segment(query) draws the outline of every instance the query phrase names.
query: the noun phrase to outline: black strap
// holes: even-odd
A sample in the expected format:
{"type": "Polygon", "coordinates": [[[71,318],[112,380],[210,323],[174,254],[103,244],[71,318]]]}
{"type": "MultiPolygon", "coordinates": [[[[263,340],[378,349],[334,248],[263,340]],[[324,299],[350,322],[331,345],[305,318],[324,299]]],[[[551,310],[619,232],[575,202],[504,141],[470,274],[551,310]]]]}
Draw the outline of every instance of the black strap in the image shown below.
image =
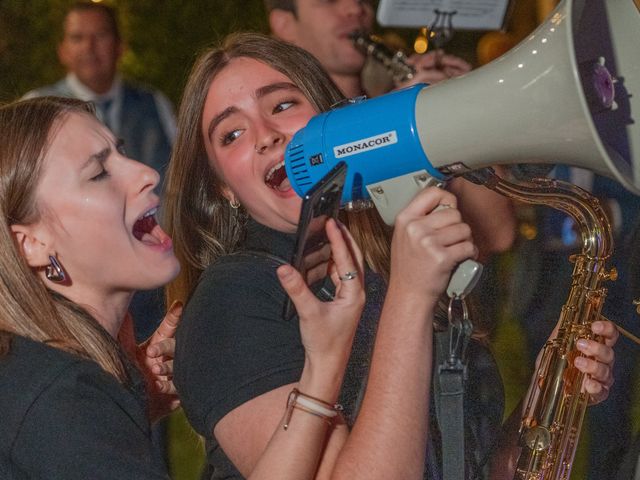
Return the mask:
{"type": "Polygon", "coordinates": [[[455,329],[450,326],[445,332],[436,332],[436,350],[437,374],[434,383],[434,395],[437,419],[441,435],[443,480],[461,480],[465,478],[465,437],[464,414],[464,393],[467,370],[466,366],[461,359],[451,355],[452,333],[455,329]]]}
{"type": "Polygon", "coordinates": [[[460,480],[465,478],[465,468],[464,413],[464,368],[439,368],[439,375],[441,402],[440,415],[440,423],[442,443],[443,473],[443,480],[460,480]]]}

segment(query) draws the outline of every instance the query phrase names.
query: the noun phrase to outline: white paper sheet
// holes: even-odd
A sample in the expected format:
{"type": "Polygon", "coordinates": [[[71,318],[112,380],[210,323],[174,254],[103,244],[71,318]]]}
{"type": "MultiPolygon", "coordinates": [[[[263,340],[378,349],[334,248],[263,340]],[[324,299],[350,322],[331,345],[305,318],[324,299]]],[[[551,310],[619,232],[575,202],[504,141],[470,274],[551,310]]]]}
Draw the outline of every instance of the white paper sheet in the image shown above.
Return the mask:
{"type": "Polygon", "coordinates": [[[472,30],[496,30],[502,27],[510,0],[380,0],[377,15],[378,22],[383,26],[396,27],[428,27],[433,23],[436,17],[435,9],[446,12],[457,12],[452,18],[453,29],[472,30]]]}

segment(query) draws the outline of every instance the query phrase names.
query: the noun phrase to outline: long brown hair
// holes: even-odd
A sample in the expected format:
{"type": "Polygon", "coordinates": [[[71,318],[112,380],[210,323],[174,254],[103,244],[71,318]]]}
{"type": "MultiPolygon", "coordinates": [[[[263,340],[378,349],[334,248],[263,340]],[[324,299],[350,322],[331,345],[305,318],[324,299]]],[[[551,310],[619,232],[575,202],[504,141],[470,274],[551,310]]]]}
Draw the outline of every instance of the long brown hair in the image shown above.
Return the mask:
{"type": "Polygon", "coordinates": [[[125,384],[130,382],[125,366],[125,358],[117,343],[87,311],[62,296],[49,290],[39,276],[27,263],[21,254],[11,230],[11,225],[34,223],[41,217],[35,197],[43,166],[43,162],[54,136],[67,115],[74,113],[94,114],[92,106],[79,100],[45,97],[13,103],[0,107],[0,214],[3,218],[0,234],[0,357],[8,353],[13,336],[18,335],[81,355],[96,362],[106,371],[125,384]]]}
{"type": "MultiPolygon", "coordinates": [[[[317,61],[303,49],[262,34],[242,33],[229,36],[220,47],[207,50],[200,55],[191,71],[181,102],[177,123],[178,135],[167,173],[164,196],[164,227],[173,239],[175,253],[182,266],[180,274],[167,288],[167,301],[170,305],[175,299],[188,300],[202,271],[219,256],[233,252],[244,235],[247,213],[241,208],[233,210],[222,193],[223,183],[210,168],[201,127],[204,104],[210,86],[215,77],[232,59],[243,57],[255,59],[264,63],[287,76],[302,92],[318,112],[325,111],[344,97],[317,61]]],[[[344,220],[364,252],[371,267],[388,276],[389,234],[376,211],[372,210],[344,216],[344,220]]]]}

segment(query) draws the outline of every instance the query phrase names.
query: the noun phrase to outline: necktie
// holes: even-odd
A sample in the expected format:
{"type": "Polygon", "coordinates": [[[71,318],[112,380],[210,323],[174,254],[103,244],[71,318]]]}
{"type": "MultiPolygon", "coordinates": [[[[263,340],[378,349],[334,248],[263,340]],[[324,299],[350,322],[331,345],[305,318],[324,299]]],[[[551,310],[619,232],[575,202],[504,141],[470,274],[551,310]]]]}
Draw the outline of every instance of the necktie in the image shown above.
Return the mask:
{"type": "Polygon", "coordinates": [[[95,103],[98,116],[105,125],[112,130],[111,120],[109,115],[110,111],[113,101],[112,99],[104,99],[102,100],[96,100],[95,103]]]}

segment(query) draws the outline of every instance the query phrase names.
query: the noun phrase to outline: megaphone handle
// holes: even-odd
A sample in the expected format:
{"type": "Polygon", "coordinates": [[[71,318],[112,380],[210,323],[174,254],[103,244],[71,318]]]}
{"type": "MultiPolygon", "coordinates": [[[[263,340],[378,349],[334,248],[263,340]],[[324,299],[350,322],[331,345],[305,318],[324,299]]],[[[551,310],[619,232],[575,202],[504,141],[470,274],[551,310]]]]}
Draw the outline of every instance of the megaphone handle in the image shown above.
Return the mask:
{"type": "Polygon", "coordinates": [[[459,264],[454,271],[450,279],[446,292],[449,297],[463,299],[474,289],[480,278],[483,270],[483,265],[472,259],[467,259],[459,264]]]}

